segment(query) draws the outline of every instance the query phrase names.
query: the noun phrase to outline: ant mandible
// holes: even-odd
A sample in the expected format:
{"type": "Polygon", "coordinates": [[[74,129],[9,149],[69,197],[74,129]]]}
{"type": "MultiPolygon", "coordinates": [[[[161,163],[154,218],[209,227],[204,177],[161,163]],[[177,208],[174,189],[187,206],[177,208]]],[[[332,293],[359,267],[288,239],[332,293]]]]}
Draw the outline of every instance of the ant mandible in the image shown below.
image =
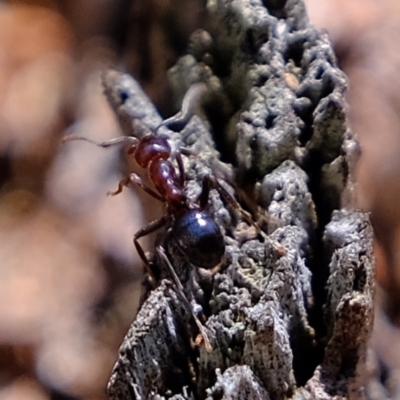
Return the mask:
{"type": "MultiPolygon", "coordinates": [[[[225,253],[225,243],[219,226],[206,210],[211,189],[216,189],[220,195],[235,209],[239,211],[248,222],[256,228],[257,232],[261,234],[261,229],[214,177],[207,175],[203,178],[201,193],[196,201],[190,200],[185,191],[185,173],[182,155],[190,156],[191,152],[184,149],[172,150],[167,136],[157,133],[160,127],[186,118],[194,100],[204,88],[204,84],[198,84],[188,91],[183,101],[182,111],[175,116],[164,121],[154,132],[140,138],[128,136],[119,137],[106,141],[98,142],[86,137],[75,135],[70,135],[64,138],[63,142],[78,140],[83,140],[104,148],[117,145],[126,144],[130,145],[128,152],[142,169],[146,171],[149,179],[153,185],[154,189],[145,184],[139,175],[132,172],[119,182],[117,190],[108,194],[116,195],[121,192],[125,186],[136,185],[140,187],[147,193],[165,204],[166,212],[164,216],[151,222],[136,233],[133,240],[137,251],[153,281],[156,280],[144,251],[140,244],[139,239],[157,230],[172,221],[171,235],[181,253],[188,262],[196,267],[209,270],[219,265],[225,253]],[[173,164],[175,160],[178,171],[173,164]]],[[[190,311],[203,337],[207,350],[212,349],[204,328],[192,309],[184,293],[183,287],[172,266],[164,249],[160,246],[155,249],[168,268],[173,280],[190,311]]]]}

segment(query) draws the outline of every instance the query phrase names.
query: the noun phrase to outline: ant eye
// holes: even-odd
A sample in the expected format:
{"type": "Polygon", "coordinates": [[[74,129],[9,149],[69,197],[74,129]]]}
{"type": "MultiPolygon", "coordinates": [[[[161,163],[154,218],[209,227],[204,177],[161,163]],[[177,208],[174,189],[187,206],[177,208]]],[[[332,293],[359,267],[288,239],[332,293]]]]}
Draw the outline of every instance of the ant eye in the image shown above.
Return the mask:
{"type": "Polygon", "coordinates": [[[129,94],[127,90],[123,89],[121,89],[119,93],[120,99],[122,104],[124,104],[129,98],[129,94]]]}

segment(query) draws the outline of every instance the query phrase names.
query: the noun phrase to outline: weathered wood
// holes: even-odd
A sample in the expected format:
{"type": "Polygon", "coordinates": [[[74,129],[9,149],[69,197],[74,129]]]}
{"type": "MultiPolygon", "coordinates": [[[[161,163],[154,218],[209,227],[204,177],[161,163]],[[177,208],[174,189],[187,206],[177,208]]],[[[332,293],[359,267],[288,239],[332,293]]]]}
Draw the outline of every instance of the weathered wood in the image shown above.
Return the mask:
{"type": "MultiPolygon", "coordinates": [[[[372,234],[367,216],[361,212],[340,208],[341,197],[351,190],[349,159],[357,145],[346,125],[344,93],[346,89],[346,79],[338,68],[327,36],[309,25],[303,1],[215,0],[208,3],[216,22],[213,34],[197,32],[191,46],[193,53],[181,58],[169,74],[177,94],[181,96],[196,82],[204,82],[207,87],[202,118],[191,114],[179,133],[162,126],[159,131],[169,136],[173,146],[188,148],[194,155],[185,158],[188,197],[195,200],[199,194],[203,176],[215,173],[229,192],[236,193],[228,179],[234,175],[231,165],[220,162],[214,143],[214,137],[224,157],[236,161],[240,185],[252,184],[252,194],[246,185],[245,196],[257,211],[260,223],[268,231],[270,240],[260,241],[239,214],[227,207],[216,191],[212,191],[209,209],[226,237],[226,260],[221,270],[208,280],[173,247],[168,230],[156,240],[166,248],[194,311],[207,315],[205,326],[213,348],[213,352],[207,352],[188,311],[183,304],[161,260],[154,257],[160,276],[159,288],[145,294],[143,303],[124,341],[108,387],[110,400],[157,398],[190,399],[198,398],[243,399],[361,399],[365,395],[362,380],[367,340],[371,332],[373,317],[373,277],[372,234]],[[274,242],[284,247],[283,253],[274,242]]],[[[120,120],[126,134],[143,134],[158,127],[163,120],[135,81],[125,74],[110,70],[104,77],[106,95],[120,120]]]]}

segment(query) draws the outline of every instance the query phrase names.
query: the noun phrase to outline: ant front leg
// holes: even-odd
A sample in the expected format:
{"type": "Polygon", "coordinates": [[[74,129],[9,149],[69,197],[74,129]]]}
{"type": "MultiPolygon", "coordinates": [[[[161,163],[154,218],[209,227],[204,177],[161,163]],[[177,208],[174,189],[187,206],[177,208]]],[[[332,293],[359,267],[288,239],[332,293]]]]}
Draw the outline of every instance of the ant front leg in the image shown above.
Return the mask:
{"type": "Polygon", "coordinates": [[[143,190],[150,195],[158,200],[163,202],[164,198],[149,187],[144,183],[140,177],[140,176],[135,173],[131,173],[118,182],[118,188],[114,191],[110,191],[106,194],[114,196],[118,194],[122,192],[122,191],[125,186],[127,187],[131,185],[131,184],[135,184],[137,185],[143,190]]]}
{"type": "Polygon", "coordinates": [[[179,180],[182,187],[184,186],[185,182],[185,172],[181,152],[179,151],[174,154],[178,167],[179,173],[179,180]]]}
{"type": "Polygon", "coordinates": [[[176,161],[178,166],[179,174],[179,178],[181,186],[184,186],[185,182],[185,173],[182,155],[184,155],[187,157],[195,155],[195,153],[188,149],[180,146],[179,150],[173,153],[173,157],[176,161]]]}
{"type": "Polygon", "coordinates": [[[152,221],[147,225],[139,230],[139,231],[135,233],[133,240],[136,249],[140,257],[144,263],[146,270],[150,276],[152,283],[153,281],[153,287],[157,281],[157,280],[151,268],[150,262],[146,256],[144,251],[138,240],[143,237],[148,235],[154,232],[164,226],[167,220],[167,215],[152,221]]]}

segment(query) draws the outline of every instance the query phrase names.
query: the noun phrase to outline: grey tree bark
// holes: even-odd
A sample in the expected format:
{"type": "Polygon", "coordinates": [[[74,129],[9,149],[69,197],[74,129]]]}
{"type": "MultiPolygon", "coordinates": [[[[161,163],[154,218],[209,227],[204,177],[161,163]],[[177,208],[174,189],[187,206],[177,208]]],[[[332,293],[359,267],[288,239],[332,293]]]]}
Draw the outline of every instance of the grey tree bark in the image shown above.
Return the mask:
{"type": "MultiPolygon", "coordinates": [[[[364,385],[366,348],[373,321],[373,277],[372,234],[367,214],[343,206],[352,195],[351,165],[359,149],[346,123],[345,77],[338,67],[327,35],[310,26],[302,0],[211,0],[207,6],[215,21],[214,31],[193,33],[189,54],[181,58],[170,72],[171,83],[179,100],[194,83],[203,82],[207,89],[200,103],[199,113],[190,110],[172,121],[182,128],[178,133],[163,125],[158,132],[169,136],[174,148],[185,147],[195,155],[184,157],[188,195],[194,202],[201,190],[204,175],[215,175],[229,192],[246,203],[270,238],[263,241],[257,238],[252,227],[213,190],[208,209],[225,235],[226,258],[221,269],[205,282],[204,272],[197,269],[177,251],[171,240],[170,226],[158,237],[156,245],[164,245],[194,310],[207,316],[204,323],[213,351],[207,351],[194,323],[162,261],[155,255],[152,259],[160,274],[157,289],[145,291],[142,305],[122,345],[108,387],[109,398],[114,400],[139,399],[362,399],[365,395],[364,385]],[[235,162],[236,169],[219,159],[235,162]]],[[[127,136],[155,130],[162,122],[160,115],[133,78],[120,72],[110,71],[104,77],[105,92],[127,136]]]]}

